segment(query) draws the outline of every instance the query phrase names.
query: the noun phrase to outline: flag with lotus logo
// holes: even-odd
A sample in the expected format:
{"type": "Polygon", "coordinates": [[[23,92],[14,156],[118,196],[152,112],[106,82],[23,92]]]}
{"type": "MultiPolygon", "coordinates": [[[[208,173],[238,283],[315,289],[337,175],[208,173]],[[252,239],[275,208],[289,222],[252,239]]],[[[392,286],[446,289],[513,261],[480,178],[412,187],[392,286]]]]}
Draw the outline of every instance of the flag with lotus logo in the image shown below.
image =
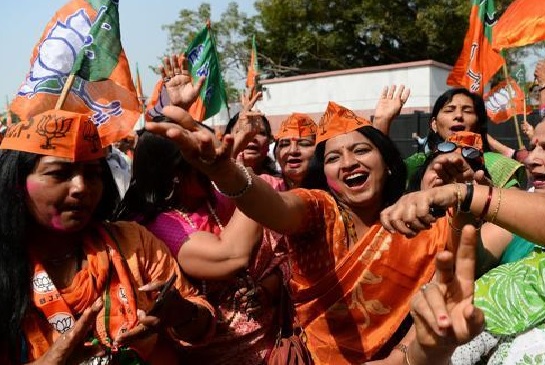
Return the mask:
{"type": "Polygon", "coordinates": [[[118,6],[119,0],[72,0],[57,11],[45,28],[41,38],[34,49],[30,61],[30,70],[11,105],[11,110],[20,120],[28,120],[35,115],[54,108],[66,82],[70,75],[75,75],[75,79],[62,109],[73,112],[90,114],[100,134],[102,146],[106,146],[124,137],[130,133],[140,114],[139,105],[126,56],[121,45],[118,6]]]}
{"type": "MultiPolygon", "coordinates": [[[[203,121],[219,113],[222,108],[227,106],[227,98],[221,72],[219,60],[214,39],[210,27],[209,22],[194,38],[187,48],[185,54],[188,61],[189,70],[194,83],[202,76],[206,78],[197,100],[193,103],[188,111],[196,121],[203,121]]],[[[166,91],[163,80],[159,80],[156,85],[147,107],[147,119],[151,120],[162,117],[162,111],[163,107],[170,104],[170,100],[166,91]]]]}
{"type": "Polygon", "coordinates": [[[504,63],[503,57],[492,49],[492,39],[493,29],[497,21],[494,2],[493,0],[472,0],[472,6],[470,15],[469,28],[465,37],[462,51],[452,70],[447,79],[447,84],[453,86],[463,86],[471,91],[482,95],[484,87],[504,63]]]}
{"type": "Polygon", "coordinates": [[[503,80],[486,94],[484,98],[487,113],[491,121],[496,124],[502,123],[508,120],[515,115],[522,114],[525,112],[524,102],[525,94],[524,92],[517,83],[515,79],[510,78],[507,80],[503,80]]]}

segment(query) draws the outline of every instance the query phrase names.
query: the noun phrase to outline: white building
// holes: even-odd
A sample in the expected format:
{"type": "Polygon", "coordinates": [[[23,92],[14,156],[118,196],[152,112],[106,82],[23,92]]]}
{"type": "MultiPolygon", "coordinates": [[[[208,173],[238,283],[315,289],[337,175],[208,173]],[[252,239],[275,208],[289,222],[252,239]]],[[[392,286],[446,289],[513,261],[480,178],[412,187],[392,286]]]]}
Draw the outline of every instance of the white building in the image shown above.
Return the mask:
{"type": "Polygon", "coordinates": [[[308,113],[317,123],[325,110],[329,101],[333,101],[354,111],[359,115],[370,118],[374,111],[377,101],[384,86],[395,84],[403,84],[411,89],[411,94],[401,113],[410,114],[417,110],[425,112],[430,112],[437,97],[449,88],[445,83],[452,66],[430,60],[420,61],[320,73],[261,81],[263,88],[263,99],[256,104],[256,108],[262,111],[267,117],[271,123],[273,132],[277,130],[281,121],[294,112],[308,113]]]}

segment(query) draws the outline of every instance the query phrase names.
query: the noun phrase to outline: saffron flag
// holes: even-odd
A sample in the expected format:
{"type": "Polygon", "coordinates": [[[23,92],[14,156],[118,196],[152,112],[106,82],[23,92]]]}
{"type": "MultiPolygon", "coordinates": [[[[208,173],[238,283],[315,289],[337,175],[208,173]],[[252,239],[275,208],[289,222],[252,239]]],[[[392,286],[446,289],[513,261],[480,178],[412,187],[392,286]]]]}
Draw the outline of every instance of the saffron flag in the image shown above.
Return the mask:
{"type": "MultiPolygon", "coordinates": [[[[246,85],[247,88],[254,88],[254,93],[257,80],[259,73],[259,67],[257,55],[257,49],[255,39],[255,34],[252,38],[252,47],[249,65],[248,66],[246,85]]],[[[253,98],[253,95],[249,96],[253,98]]]]}
{"type": "MultiPolygon", "coordinates": [[[[185,54],[188,61],[189,71],[194,82],[202,76],[206,78],[197,100],[193,103],[188,111],[196,121],[202,121],[209,118],[218,113],[223,107],[227,105],[227,98],[221,73],[218,55],[216,49],[215,42],[211,33],[210,24],[207,24],[195,37],[191,43],[187,48],[185,54]]],[[[147,107],[146,119],[151,120],[162,117],[162,108],[170,104],[170,100],[166,91],[163,80],[159,80],[156,85],[147,107]]]]}
{"type": "Polygon", "coordinates": [[[484,97],[487,113],[492,122],[498,124],[506,121],[515,115],[522,114],[524,113],[524,102],[525,94],[514,79],[510,78],[501,82],[488,92],[484,97]]]}
{"type": "Polygon", "coordinates": [[[121,46],[118,7],[118,0],[72,0],[57,11],[46,27],[40,40],[34,48],[30,61],[31,68],[11,105],[11,110],[19,119],[28,120],[35,115],[54,108],[69,75],[76,75],[75,80],[63,106],[65,110],[85,114],[90,114],[100,134],[102,146],[106,146],[124,137],[131,132],[133,126],[139,117],[140,111],[126,56],[121,46]]]}
{"type": "Polygon", "coordinates": [[[493,0],[472,0],[472,6],[469,23],[469,29],[466,34],[462,51],[454,67],[447,80],[447,84],[453,86],[463,86],[475,93],[482,94],[484,86],[498,70],[504,62],[503,58],[496,52],[492,48],[492,40],[493,28],[497,20],[496,19],[495,9],[493,0]]]}
{"type": "Polygon", "coordinates": [[[520,47],[545,40],[545,5],[542,0],[517,0],[512,2],[500,18],[493,30],[493,40],[492,45],[495,50],[499,51],[507,48],[520,47]]]}

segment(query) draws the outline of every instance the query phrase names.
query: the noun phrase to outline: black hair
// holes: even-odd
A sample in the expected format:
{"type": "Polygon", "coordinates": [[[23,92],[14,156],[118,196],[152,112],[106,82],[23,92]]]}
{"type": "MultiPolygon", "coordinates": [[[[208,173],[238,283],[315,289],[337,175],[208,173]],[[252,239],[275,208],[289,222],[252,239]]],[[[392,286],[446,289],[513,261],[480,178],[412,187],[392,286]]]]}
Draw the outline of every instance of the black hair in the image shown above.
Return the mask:
{"type": "MultiPolygon", "coordinates": [[[[278,176],[280,175],[276,168],[275,161],[267,155],[263,161],[262,166],[263,173],[265,173],[274,176],[278,176]]],[[[274,141],[274,138],[269,120],[263,115],[261,118],[265,131],[266,136],[270,142],[274,141]]],[[[229,121],[226,127],[224,135],[230,134],[239,118],[240,113],[236,113],[229,121]]]]}
{"type": "MultiPolygon", "coordinates": [[[[407,175],[406,167],[399,151],[390,138],[374,127],[368,126],[357,128],[356,130],[371,141],[379,151],[389,171],[384,187],[382,200],[384,208],[396,202],[404,192],[407,175]]],[[[302,183],[302,188],[313,189],[319,189],[331,192],[327,182],[324,170],[324,163],[325,147],[326,141],[322,141],[316,145],[315,153],[309,165],[309,171],[302,183]]]]}
{"type": "MultiPolygon", "coordinates": [[[[416,171],[411,177],[408,182],[406,191],[407,193],[419,191],[421,190],[421,182],[424,176],[429,165],[440,153],[430,153],[426,158],[424,162],[416,171]]],[[[474,171],[483,170],[486,177],[491,179],[491,175],[484,164],[484,159],[482,164],[479,164],[469,159],[465,159],[474,171]]]]}
{"type": "MultiPolygon", "coordinates": [[[[174,178],[186,176],[194,169],[182,156],[179,146],[174,142],[167,138],[145,131],[140,136],[135,149],[133,161],[131,182],[127,191],[115,214],[115,219],[128,220],[138,219],[143,225],[151,221],[162,212],[170,210],[177,204],[173,190],[175,186],[174,178]]],[[[211,184],[208,178],[201,173],[195,170],[198,175],[199,182],[205,186],[207,190],[211,191],[211,184]]]]}
{"type": "MultiPolygon", "coordinates": [[[[17,358],[20,354],[22,330],[22,322],[29,307],[31,290],[31,268],[25,240],[28,230],[28,226],[32,219],[26,205],[26,179],[32,172],[42,156],[26,152],[10,150],[0,150],[0,202],[0,266],[0,353],[4,354],[14,363],[21,362],[17,358]]],[[[100,160],[103,168],[103,195],[94,213],[94,218],[102,220],[110,217],[114,207],[118,203],[119,195],[116,186],[105,158],[100,160]]]]}
{"type": "MultiPolygon", "coordinates": [[[[430,116],[430,124],[433,119],[436,118],[443,107],[452,100],[455,95],[463,94],[472,100],[477,120],[478,132],[482,138],[484,152],[489,152],[490,148],[487,137],[488,131],[487,122],[488,124],[488,118],[484,101],[480,95],[470,92],[468,89],[461,87],[448,90],[438,97],[435,103],[430,116]]],[[[430,127],[427,142],[430,150],[434,150],[437,144],[445,140],[434,131],[430,127]]]]}

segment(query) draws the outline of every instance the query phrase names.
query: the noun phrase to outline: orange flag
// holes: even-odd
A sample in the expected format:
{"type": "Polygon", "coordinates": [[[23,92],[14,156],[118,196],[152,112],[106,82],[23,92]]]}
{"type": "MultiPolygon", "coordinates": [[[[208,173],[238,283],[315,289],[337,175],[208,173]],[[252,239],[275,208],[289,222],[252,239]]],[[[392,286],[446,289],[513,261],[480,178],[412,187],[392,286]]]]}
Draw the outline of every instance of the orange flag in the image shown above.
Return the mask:
{"type": "Polygon", "coordinates": [[[473,5],[470,16],[470,22],[469,29],[466,35],[462,52],[447,80],[447,84],[453,86],[463,86],[475,93],[482,94],[484,86],[498,70],[504,62],[503,58],[496,52],[492,48],[492,31],[496,22],[495,15],[495,9],[493,0],[472,0],[473,5]]]}
{"type": "Polygon", "coordinates": [[[54,108],[69,75],[76,75],[75,80],[62,109],[82,114],[90,114],[100,134],[102,146],[106,146],[124,137],[130,133],[140,114],[140,110],[127,59],[121,45],[118,8],[118,0],[72,0],[57,11],[46,27],[40,40],[34,48],[30,61],[31,66],[30,71],[11,105],[11,111],[21,120],[27,120],[40,113],[54,108]]]}
{"type": "Polygon", "coordinates": [[[259,73],[259,67],[257,55],[257,49],[255,39],[255,34],[252,39],[252,46],[250,62],[249,62],[247,75],[246,86],[247,88],[251,88],[255,87],[257,77],[259,73]]]}
{"type": "Polygon", "coordinates": [[[493,29],[493,48],[498,51],[506,48],[519,47],[539,42],[545,40],[545,3],[541,0],[517,0],[510,4],[493,29]]]}
{"type": "Polygon", "coordinates": [[[497,124],[505,122],[515,115],[522,114],[524,113],[524,101],[525,95],[523,91],[516,82],[516,81],[510,78],[508,81],[504,80],[497,85],[484,96],[487,113],[492,122],[497,124]]]}

